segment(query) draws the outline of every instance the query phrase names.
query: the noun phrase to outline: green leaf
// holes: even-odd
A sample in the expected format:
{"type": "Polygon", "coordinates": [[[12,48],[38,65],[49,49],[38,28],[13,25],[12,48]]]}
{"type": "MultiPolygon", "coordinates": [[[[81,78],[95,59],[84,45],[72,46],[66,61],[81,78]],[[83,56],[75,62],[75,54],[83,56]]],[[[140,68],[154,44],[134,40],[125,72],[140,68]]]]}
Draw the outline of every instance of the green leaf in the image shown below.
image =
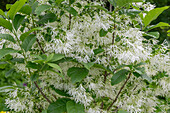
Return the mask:
{"type": "Polygon", "coordinates": [[[9,10],[12,6],[12,4],[6,4],[6,9],[9,10]]]}
{"type": "Polygon", "coordinates": [[[92,7],[93,9],[93,7],[104,11],[107,13],[111,14],[113,13],[111,13],[105,8],[99,5],[86,5],[85,8],[87,8],[92,7]]]}
{"type": "Polygon", "coordinates": [[[166,7],[156,8],[148,12],[146,16],[145,16],[143,20],[144,24],[145,27],[149,25],[153,20],[157,19],[158,16],[165,10],[169,8],[169,6],[164,6],[166,7]]]}
{"type": "Polygon", "coordinates": [[[32,6],[31,9],[32,7],[32,13],[33,15],[35,11],[37,6],[38,6],[38,2],[36,1],[35,1],[32,6]]]}
{"type": "Polygon", "coordinates": [[[39,76],[37,73],[33,73],[35,74],[31,75],[30,80],[33,82],[38,80],[39,76]]]}
{"type": "Polygon", "coordinates": [[[104,52],[104,49],[100,48],[96,49],[93,50],[93,51],[96,56],[98,54],[104,52]]]}
{"type": "Polygon", "coordinates": [[[120,8],[128,4],[135,2],[143,2],[143,0],[109,0],[110,4],[111,4],[115,7],[119,7],[120,8]]]}
{"type": "Polygon", "coordinates": [[[102,28],[99,33],[99,36],[102,37],[107,36],[105,35],[109,32],[107,31],[106,31],[102,28]]]}
{"type": "Polygon", "coordinates": [[[35,43],[36,39],[35,35],[30,35],[26,37],[21,46],[25,51],[25,52],[29,51],[32,47],[33,44],[35,43]]]}
{"type": "Polygon", "coordinates": [[[85,113],[84,108],[84,106],[80,104],[76,103],[75,102],[71,100],[72,101],[68,101],[66,104],[67,112],[70,113],[85,113]]]}
{"type": "Polygon", "coordinates": [[[71,76],[71,81],[74,85],[76,82],[81,82],[88,74],[89,71],[85,68],[73,67],[71,68],[69,68],[67,72],[67,74],[70,78],[71,76]]]}
{"type": "Polygon", "coordinates": [[[48,62],[52,60],[54,56],[54,53],[51,54],[47,57],[46,62],[48,62]]]}
{"type": "Polygon", "coordinates": [[[0,9],[0,15],[4,16],[5,17],[6,17],[5,12],[4,14],[3,10],[0,9]]]}
{"type": "Polygon", "coordinates": [[[87,63],[82,62],[82,63],[86,69],[90,70],[91,66],[92,68],[94,64],[93,62],[87,63]]]}
{"type": "Polygon", "coordinates": [[[32,8],[28,5],[26,5],[24,6],[18,11],[24,14],[29,15],[32,13],[32,8]]]}
{"type": "Polygon", "coordinates": [[[40,69],[41,67],[41,65],[39,64],[33,63],[30,61],[28,61],[26,67],[29,68],[36,69],[40,69]]]}
{"type": "Polygon", "coordinates": [[[68,94],[63,90],[56,89],[54,86],[50,86],[56,93],[62,96],[70,97],[70,95],[68,94]]]}
{"type": "Polygon", "coordinates": [[[62,70],[60,66],[56,64],[52,63],[47,63],[48,65],[58,70],[62,73],[62,70]]]}
{"type": "Polygon", "coordinates": [[[41,24],[43,24],[48,22],[52,22],[56,21],[57,18],[55,14],[53,13],[48,13],[44,15],[43,18],[42,18],[36,23],[41,24]]]}
{"type": "Polygon", "coordinates": [[[16,69],[11,69],[5,73],[5,77],[9,77],[14,71],[16,69]]]}
{"type": "Polygon", "coordinates": [[[55,1],[57,5],[60,5],[62,1],[63,2],[65,0],[57,0],[55,1]]]}
{"type": "Polygon", "coordinates": [[[20,37],[21,41],[23,41],[30,33],[35,31],[38,30],[42,30],[42,28],[38,27],[36,28],[34,28],[30,30],[27,32],[23,33],[20,37]]]}
{"type": "Polygon", "coordinates": [[[128,112],[123,110],[119,110],[118,113],[128,113],[128,112]]]}
{"type": "Polygon", "coordinates": [[[126,75],[127,75],[129,71],[125,69],[123,69],[119,71],[114,74],[111,79],[111,85],[115,85],[121,82],[126,79],[126,75]]]}
{"type": "Polygon", "coordinates": [[[0,62],[0,69],[5,69],[8,64],[7,62],[0,62]]]}
{"type": "Polygon", "coordinates": [[[142,62],[141,62],[137,64],[133,67],[138,67],[142,65],[146,65],[146,63],[142,62]]]}
{"type": "Polygon", "coordinates": [[[8,21],[2,18],[0,18],[0,26],[4,27],[5,28],[10,30],[11,32],[12,30],[12,23],[11,25],[10,21],[8,21]]]}
{"type": "Polygon", "coordinates": [[[67,112],[66,105],[67,101],[71,100],[66,98],[62,98],[60,99],[59,99],[55,102],[50,104],[48,108],[47,113],[62,113],[67,112]]]}
{"type": "Polygon", "coordinates": [[[74,16],[77,16],[78,14],[78,12],[72,7],[69,7],[65,8],[65,10],[74,16]]]}
{"type": "Polygon", "coordinates": [[[76,0],[69,0],[69,4],[73,4],[76,0]]]}
{"type": "Polygon", "coordinates": [[[3,48],[5,49],[0,49],[0,59],[4,57],[6,55],[13,53],[17,53],[19,51],[9,48],[3,48]]]}
{"type": "Polygon", "coordinates": [[[3,39],[16,43],[13,37],[9,34],[0,34],[0,39],[3,39]]]}
{"type": "Polygon", "coordinates": [[[10,19],[12,19],[13,21],[15,14],[16,16],[16,14],[24,5],[27,0],[18,0],[20,1],[16,1],[12,6],[8,12],[7,15],[9,15],[10,19]]]}
{"type": "Polygon", "coordinates": [[[4,87],[0,87],[0,93],[5,92],[13,91],[15,88],[12,86],[2,86],[4,87]]]}
{"type": "Polygon", "coordinates": [[[143,36],[148,36],[153,38],[158,39],[160,35],[159,32],[147,32],[149,33],[144,33],[143,36]]]}
{"type": "Polygon", "coordinates": [[[38,6],[35,11],[36,14],[39,15],[43,12],[51,8],[51,6],[49,5],[43,4],[39,6],[38,6]]]}
{"type": "Polygon", "coordinates": [[[61,54],[54,54],[53,58],[49,61],[52,62],[53,62],[63,59],[65,56],[61,54]]]}
{"type": "Polygon", "coordinates": [[[155,25],[152,25],[148,27],[145,28],[144,31],[148,31],[155,28],[160,27],[170,27],[170,25],[167,23],[161,22],[155,25]]]}
{"type": "Polygon", "coordinates": [[[114,73],[111,71],[111,70],[104,66],[100,64],[94,64],[93,67],[102,69],[112,74],[114,73]]]}
{"type": "Polygon", "coordinates": [[[14,20],[13,21],[13,25],[16,31],[17,31],[20,25],[23,21],[25,17],[25,16],[18,14],[16,14],[14,20]]]}

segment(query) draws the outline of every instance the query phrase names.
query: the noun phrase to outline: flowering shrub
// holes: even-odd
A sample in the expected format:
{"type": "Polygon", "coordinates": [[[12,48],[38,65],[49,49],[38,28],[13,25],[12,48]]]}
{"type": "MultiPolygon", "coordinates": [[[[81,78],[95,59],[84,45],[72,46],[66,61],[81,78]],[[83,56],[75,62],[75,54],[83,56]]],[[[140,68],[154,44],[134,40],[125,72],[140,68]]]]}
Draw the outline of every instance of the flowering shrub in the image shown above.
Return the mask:
{"type": "Polygon", "coordinates": [[[92,1],[88,0],[41,0],[37,1],[33,0],[19,0],[11,6],[6,14],[0,9],[1,16],[0,21],[1,30],[0,39],[0,66],[4,67],[11,66],[7,71],[7,76],[16,72],[23,76],[25,81],[22,87],[16,84],[12,86],[5,86],[0,88],[0,92],[6,92],[7,96],[5,103],[12,112],[17,112],[36,113],[40,112],[47,113],[91,113],[132,112],[164,112],[168,111],[169,100],[170,82],[169,76],[170,72],[168,43],[166,40],[161,45],[157,45],[159,36],[159,32],[151,32],[152,29],[159,27],[170,27],[168,23],[161,22],[155,25],[149,25],[154,20],[165,10],[169,8],[168,6],[157,8],[149,3],[146,3],[141,0],[109,0],[111,6],[114,6],[114,11],[110,6],[109,12],[105,7],[105,1],[99,0],[92,1]]]}

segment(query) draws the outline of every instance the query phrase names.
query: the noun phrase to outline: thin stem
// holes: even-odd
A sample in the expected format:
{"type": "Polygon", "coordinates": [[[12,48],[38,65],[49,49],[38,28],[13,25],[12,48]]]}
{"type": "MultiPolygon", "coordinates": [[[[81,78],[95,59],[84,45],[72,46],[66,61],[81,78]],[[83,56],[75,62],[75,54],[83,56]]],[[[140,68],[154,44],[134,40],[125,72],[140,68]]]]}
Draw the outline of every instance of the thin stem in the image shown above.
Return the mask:
{"type": "Polygon", "coordinates": [[[119,91],[117,95],[111,104],[107,109],[108,112],[110,109],[117,100],[121,92],[130,78],[131,77],[131,73],[130,72],[128,77],[119,91]]]}
{"type": "Polygon", "coordinates": [[[45,53],[45,52],[40,43],[38,39],[36,39],[37,42],[40,48],[43,53],[44,55],[45,53]]]}
{"type": "Polygon", "coordinates": [[[47,97],[42,91],[36,82],[36,80],[34,83],[36,87],[37,87],[39,91],[46,100],[50,103],[52,102],[47,98],[47,97]]]}
{"type": "Polygon", "coordinates": [[[71,30],[71,21],[72,17],[70,13],[69,15],[69,30],[71,30]]]}
{"type": "Polygon", "coordinates": [[[110,12],[112,12],[112,5],[110,3],[110,12]]]}

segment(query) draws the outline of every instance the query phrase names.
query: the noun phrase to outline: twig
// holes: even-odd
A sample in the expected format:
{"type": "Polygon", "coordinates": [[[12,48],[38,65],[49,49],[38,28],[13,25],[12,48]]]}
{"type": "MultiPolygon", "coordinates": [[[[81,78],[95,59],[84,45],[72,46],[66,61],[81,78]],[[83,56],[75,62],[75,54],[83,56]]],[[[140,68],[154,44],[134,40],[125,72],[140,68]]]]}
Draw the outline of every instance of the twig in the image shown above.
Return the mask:
{"type": "Polygon", "coordinates": [[[110,3],[110,12],[112,12],[112,5],[110,3]]]}
{"type": "Polygon", "coordinates": [[[36,39],[37,42],[40,48],[43,53],[44,55],[45,53],[45,52],[40,43],[38,39],[36,39]]]}
{"type": "Polygon", "coordinates": [[[36,82],[36,80],[34,83],[35,85],[38,89],[44,98],[50,103],[52,102],[47,98],[47,97],[42,91],[36,82]]]}
{"type": "Polygon", "coordinates": [[[107,76],[110,75],[106,72],[108,71],[105,71],[104,78],[104,83],[106,83],[107,76]]]}
{"type": "Polygon", "coordinates": [[[69,15],[69,31],[71,28],[71,21],[72,17],[70,13],[69,15]]]}
{"type": "Polygon", "coordinates": [[[128,80],[130,79],[131,74],[130,72],[128,77],[119,91],[117,95],[111,104],[107,109],[108,112],[110,109],[117,100],[121,92],[125,86],[128,80]]]}

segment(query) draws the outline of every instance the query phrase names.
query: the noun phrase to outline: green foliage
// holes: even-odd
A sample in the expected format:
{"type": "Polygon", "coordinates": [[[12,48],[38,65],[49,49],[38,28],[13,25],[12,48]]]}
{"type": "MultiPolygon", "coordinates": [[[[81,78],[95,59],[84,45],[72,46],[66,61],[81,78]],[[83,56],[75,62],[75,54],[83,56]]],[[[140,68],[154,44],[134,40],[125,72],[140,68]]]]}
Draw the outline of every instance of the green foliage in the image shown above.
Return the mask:
{"type": "Polygon", "coordinates": [[[32,13],[32,9],[29,5],[25,5],[18,11],[24,14],[29,15],[32,13]]]}
{"type": "Polygon", "coordinates": [[[0,49],[0,59],[4,57],[6,55],[13,53],[17,53],[18,51],[19,50],[15,50],[11,48],[3,48],[5,49],[0,49]]]}
{"type": "Polygon", "coordinates": [[[77,16],[78,14],[78,12],[72,7],[66,7],[65,10],[74,16],[77,16]]]}
{"type": "Polygon", "coordinates": [[[62,96],[70,97],[71,96],[68,94],[66,94],[68,93],[63,90],[56,89],[54,86],[50,86],[56,93],[62,96]]]}
{"type": "Polygon", "coordinates": [[[73,67],[71,68],[69,68],[67,72],[67,74],[70,78],[71,76],[71,82],[74,84],[78,82],[80,82],[87,76],[89,71],[85,68],[73,67]]]}
{"type": "Polygon", "coordinates": [[[36,14],[39,15],[43,12],[51,8],[51,7],[52,6],[48,5],[43,4],[43,5],[38,6],[35,11],[36,14]]]}
{"type": "Polygon", "coordinates": [[[25,16],[18,14],[16,14],[14,20],[13,21],[13,25],[16,31],[17,31],[23,21],[25,17],[25,16]]]}
{"type": "Polygon", "coordinates": [[[8,21],[2,18],[0,18],[0,26],[4,26],[3,27],[10,30],[11,32],[12,30],[12,23],[11,25],[10,21],[8,21]]]}
{"type": "Polygon", "coordinates": [[[0,39],[4,39],[10,41],[14,43],[16,43],[13,37],[9,34],[0,34],[0,39]]]}
{"type": "Polygon", "coordinates": [[[121,82],[126,79],[126,75],[130,72],[128,71],[130,70],[122,69],[121,70],[117,72],[112,76],[111,81],[111,85],[115,85],[121,82]]]}
{"type": "Polygon", "coordinates": [[[57,18],[55,14],[53,13],[48,13],[44,15],[37,23],[39,24],[43,24],[48,22],[52,22],[56,21],[57,18]]]}
{"type": "Polygon", "coordinates": [[[85,113],[84,108],[84,106],[80,104],[78,104],[73,101],[68,101],[66,104],[67,112],[70,113],[85,113]]]}
{"type": "Polygon", "coordinates": [[[143,36],[148,36],[153,38],[158,39],[160,35],[159,32],[147,32],[149,33],[144,33],[143,36]]]}
{"type": "Polygon", "coordinates": [[[107,31],[102,28],[99,33],[99,36],[102,37],[107,36],[105,35],[109,32],[107,31]]]}
{"type": "Polygon", "coordinates": [[[165,10],[169,8],[169,6],[164,6],[166,7],[156,8],[148,12],[146,16],[145,16],[143,20],[144,24],[145,27],[149,25],[153,20],[157,19],[158,16],[165,10]]]}

